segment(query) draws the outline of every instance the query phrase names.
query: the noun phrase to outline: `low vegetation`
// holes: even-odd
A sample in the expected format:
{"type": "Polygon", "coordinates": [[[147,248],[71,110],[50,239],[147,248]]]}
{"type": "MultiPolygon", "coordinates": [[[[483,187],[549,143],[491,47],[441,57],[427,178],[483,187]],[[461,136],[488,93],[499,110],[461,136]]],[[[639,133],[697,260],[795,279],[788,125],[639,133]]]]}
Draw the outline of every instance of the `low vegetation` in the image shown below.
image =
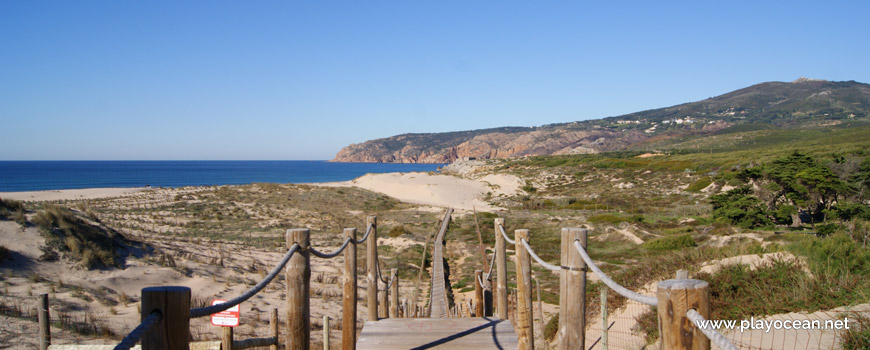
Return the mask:
{"type": "Polygon", "coordinates": [[[59,206],[48,206],[37,214],[33,220],[45,238],[47,247],[63,254],[67,257],[78,262],[84,267],[89,269],[101,266],[120,266],[119,256],[117,252],[127,240],[115,230],[89,222],[69,209],[59,206]]]}

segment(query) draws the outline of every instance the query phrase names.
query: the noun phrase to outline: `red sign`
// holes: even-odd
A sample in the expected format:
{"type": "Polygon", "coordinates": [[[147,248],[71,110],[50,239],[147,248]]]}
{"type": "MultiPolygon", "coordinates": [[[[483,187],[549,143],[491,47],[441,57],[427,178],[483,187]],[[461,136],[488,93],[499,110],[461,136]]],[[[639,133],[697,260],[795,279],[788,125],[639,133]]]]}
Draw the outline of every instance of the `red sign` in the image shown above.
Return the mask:
{"type": "MultiPolygon", "coordinates": [[[[211,315],[211,321],[212,325],[218,326],[229,327],[235,327],[239,326],[240,321],[240,305],[236,305],[226,310],[211,315]]],[[[212,305],[215,305],[219,304],[224,303],[228,300],[217,299],[212,300],[212,305]]]]}

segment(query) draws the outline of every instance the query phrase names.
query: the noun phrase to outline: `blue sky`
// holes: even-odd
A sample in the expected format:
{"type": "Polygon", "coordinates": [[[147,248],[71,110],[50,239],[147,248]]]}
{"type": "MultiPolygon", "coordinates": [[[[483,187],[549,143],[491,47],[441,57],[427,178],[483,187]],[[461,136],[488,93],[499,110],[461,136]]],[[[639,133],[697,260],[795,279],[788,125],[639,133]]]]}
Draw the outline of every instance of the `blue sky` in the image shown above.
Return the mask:
{"type": "Polygon", "coordinates": [[[747,1],[743,2],[413,1],[15,1],[0,1],[0,160],[137,159],[330,159],[343,145],[409,132],[436,132],[504,126],[527,126],[600,118],[699,100],[765,81],[789,81],[802,77],[870,82],[870,5],[864,1],[804,2],[747,1]]]}

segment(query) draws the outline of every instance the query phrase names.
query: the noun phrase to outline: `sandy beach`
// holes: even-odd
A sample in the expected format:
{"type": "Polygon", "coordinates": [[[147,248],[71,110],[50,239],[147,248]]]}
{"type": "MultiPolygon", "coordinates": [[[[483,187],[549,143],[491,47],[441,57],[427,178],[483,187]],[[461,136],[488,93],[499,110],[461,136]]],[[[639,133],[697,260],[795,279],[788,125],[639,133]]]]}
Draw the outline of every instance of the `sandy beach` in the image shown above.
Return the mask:
{"type": "Polygon", "coordinates": [[[57,190],[36,191],[14,192],[0,192],[0,198],[27,201],[44,201],[67,200],[92,199],[116,197],[120,197],[129,195],[146,190],[146,187],[138,187],[136,188],[97,188],[79,189],[57,190]]]}

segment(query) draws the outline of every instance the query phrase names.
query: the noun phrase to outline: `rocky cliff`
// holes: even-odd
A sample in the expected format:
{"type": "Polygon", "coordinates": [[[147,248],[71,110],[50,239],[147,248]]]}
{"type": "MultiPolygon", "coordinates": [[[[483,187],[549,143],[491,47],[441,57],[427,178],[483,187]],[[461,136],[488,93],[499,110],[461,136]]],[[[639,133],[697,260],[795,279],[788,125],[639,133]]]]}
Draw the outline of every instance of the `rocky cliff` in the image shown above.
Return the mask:
{"type": "Polygon", "coordinates": [[[662,140],[704,136],[735,125],[748,124],[756,128],[760,125],[783,128],[793,128],[824,124],[823,121],[866,120],[870,114],[870,85],[854,82],[834,82],[801,78],[793,82],[770,82],[755,85],[706,100],[608,118],[534,127],[509,127],[444,133],[406,134],[349,145],[341,150],[332,161],[341,162],[430,163],[448,163],[467,157],[490,159],[528,156],[593,153],[643,148],[647,141],[661,144],[662,140]]]}

